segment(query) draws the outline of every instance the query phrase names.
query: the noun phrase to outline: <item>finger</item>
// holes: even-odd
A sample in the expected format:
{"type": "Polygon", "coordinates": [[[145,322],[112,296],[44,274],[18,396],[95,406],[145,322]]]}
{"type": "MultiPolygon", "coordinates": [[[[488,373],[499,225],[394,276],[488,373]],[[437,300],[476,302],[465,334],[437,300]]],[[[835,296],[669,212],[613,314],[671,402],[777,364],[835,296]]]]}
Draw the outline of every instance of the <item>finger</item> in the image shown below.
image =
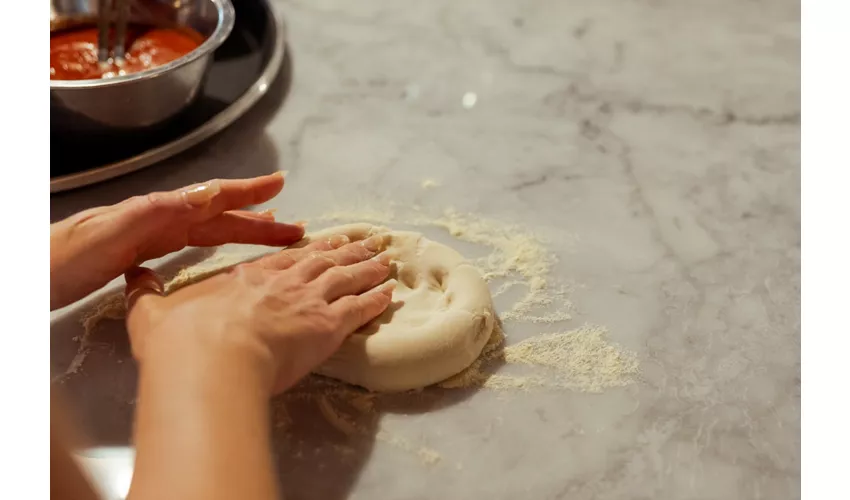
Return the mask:
{"type": "Polygon", "coordinates": [[[373,257],[382,251],[386,244],[386,236],[382,234],[378,234],[363,240],[355,242],[342,246],[336,250],[323,254],[334,261],[338,265],[345,266],[358,263],[373,257]]]}
{"type": "Polygon", "coordinates": [[[211,200],[211,210],[217,213],[243,208],[252,205],[263,203],[275,197],[284,187],[284,177],[282,172],[248,179],[220,180],[221,192],[211,200]]]}
{"type": "Polygon", "coordinates": [[[316,241],[302,248],[286,249],[276,253],[265,256],[254,263],[267,269],[280,270],[290,269],[294,264],[311,254],[318,252],[322,252],[332,250],[348,243],[348,238],[344,236],[334,236],[326,240],[316,241]]]}
{"type": "Polygon", "coordinates": [[[314,252],[309,254],[294,264],[287,272],[295,274],[304,284],[314,280],[327,270],[337,265],[335,261],[327,257],[325,252],[314,252]]]}
{"type": "Polygon", "coordinates": [[[338,250],[309,255],[293,266],[292,271],[298,273],[304,283],[309,282],[317,278],[325,271],[336,265],[348,265],[360,262],[373,256],[381,250],[385,243],[385,235],[379,234],[358,242],[351,243],[340,248],[338,250]]]}
{"type": "Polygon", "coordinates": [[[126,283],[125,292],[125,298],[126,308],[129,313],[137,304],[146,301],[153,297],[159,297],[163,295],[164,291],[164,283],[157,273],[150,269],[141,267],[133,267],[125,273],[125,279],[126,283]]]}
{"type": "MultiPolygon", "coordinates": [[[[230,213],[237,214],[241,216],[259,219],[262,220],[268,220],[275,221],[275,214],[274,216],[275,209],[268,209],[257,212],[252,211],[248,210],[232,210],[228,212],[230,213]]],[[[302,224],[294,223],[296,225],[300,225],[302,224]]]]}
{"type": "Polygon", "coordinates": [[[386,279],[390,271],[389,265],[390,259],[385,253],[369,260],[346,266],[337,266],[325,272],[314,281],[314,285],[329,303],[347,295],[356,295],[371,289],[386,279]]]}
{"type": "Polygon", "coordinates": [[[330,304],[331,312],[341,318],[343,333],[347,336],[371,321],[385,311],[392,301],[392,295],[397,282],[393,279],[362,295],[350,295],[342,298],[330,304]]]}
{"type": "Polygon", "coordinates": [[[226,180],[217,179],[184,187],[174,191],[152,193],[146,196],[133,198],[127,202],[137,207],[130,211],[135,217],[141,217],[157,222],[160,217],[169,217],[180,216],[190,218],[192,222],[200,222],[216,216],[226,211],[238,209],[268,201],[282,190],[284,183],[283,175],[279,172],[270,175],[248,179],[226,180]]]}
{"type": "Polygon", "coordinates": [[[303,238],[304,228],[298,225],[279,223],[271,219],[248,215],[244,212],[232,212],[226,212],[193,227],[189,231],[188,245],[193,246],[216,246],[231,243],[237,243],[276,246],[284,246],[292,244],[303,238]]]}

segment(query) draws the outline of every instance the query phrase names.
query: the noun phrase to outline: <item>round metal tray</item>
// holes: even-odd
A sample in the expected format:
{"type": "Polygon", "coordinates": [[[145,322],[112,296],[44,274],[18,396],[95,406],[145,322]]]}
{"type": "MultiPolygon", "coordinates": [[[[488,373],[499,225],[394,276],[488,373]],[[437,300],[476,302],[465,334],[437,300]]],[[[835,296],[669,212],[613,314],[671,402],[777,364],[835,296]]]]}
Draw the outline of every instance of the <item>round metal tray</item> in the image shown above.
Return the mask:
{"type": "Polygon", "coordinates": [[[201,94],[195,103],[172,122],[161,128],[146,134],[135,134],[131,137],[97,138],[77,136],[67,132],[58,133],[51,129],[51,171],[50,192],[55,193],[82,187],[117,177],[152,165],[184,151],[224,129],[247,111],[264,95],[280,69],[285,50],[285,28],[282,18],[266,0],[233,0],[236,16],[235,26],[230,36],[216,52],[201,94]]]}

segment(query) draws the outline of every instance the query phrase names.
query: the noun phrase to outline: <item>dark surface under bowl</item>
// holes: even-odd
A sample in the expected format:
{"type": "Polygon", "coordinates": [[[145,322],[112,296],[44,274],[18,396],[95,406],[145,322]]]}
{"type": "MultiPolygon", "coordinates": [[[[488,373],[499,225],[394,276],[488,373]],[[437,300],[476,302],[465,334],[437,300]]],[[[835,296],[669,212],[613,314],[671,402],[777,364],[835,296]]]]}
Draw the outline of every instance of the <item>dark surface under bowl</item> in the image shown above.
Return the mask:
{"type": "Polygon", "coordinates": [[[195,102],[182,113],[163,125],[143,132],[106,134],[94,136],[81,134],[51,126],[50,144],[51,158],[50,174],[51,178],[84,171],[127,159],[180,138],[213,118],[246,92],[262,73],[275,47],[264,42],[273,28],[273,20],[264,3],[253,0],[232,0],[236,13],[234,30],[219,49],[214,52],[212,64],[199,96],[195,102]]]}

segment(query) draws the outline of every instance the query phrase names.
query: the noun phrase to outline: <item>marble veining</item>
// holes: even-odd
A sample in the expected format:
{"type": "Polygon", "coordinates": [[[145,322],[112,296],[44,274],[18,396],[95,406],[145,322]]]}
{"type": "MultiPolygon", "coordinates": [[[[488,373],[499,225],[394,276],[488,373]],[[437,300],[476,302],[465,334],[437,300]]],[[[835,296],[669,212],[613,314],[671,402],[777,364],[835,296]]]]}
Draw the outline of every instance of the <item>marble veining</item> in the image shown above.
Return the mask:
{"type": "MultiPolygon", "coordinates": [[[[281,474],[291,498],[749,499],[791,499],[800,497],[800,67],[799,4],[791,1],[541,0],[399,2],[395,1],[286,0],[275,4],[286,17],[291,53],[291,81],[219,137],[179,158],[118,180],[52,198],[52,217],[153,189],[168,189],[213,176],[233,177],[288,170],[286,191],[272,203],[281,218],[310,219],[348,200],[387,200],[415,204],[436,212],[448,207],[526,226],[547,236],[560,260],[553,271],[564,282],[575,283],[576,320],[563,325],[506,325],[511,338],[573,328],[586,321],[609,327],[612,339],[639,354],[643,377],[639,384],[597,395],[556,392],[504,395],[481,392],[431,412],[387,412],[379,425],[441,452],[442,462],[425,468],[414,457],[380,440],[346,463],[318,450],[316,460],[286,461],[281,474]],[[439,186],[422,190],[424,179],[433,179],[439,186]]],[[[77,389],[89,406],[110,404],[123,423],[114,434],[125,440],[131,407],[108,394],[116,382],[103,382],[101,397],[92,389],[77,389]]],[[[70,311],[54,316],[53,337],[73,333],[70,311]]],[[[304,438],[319,450],[323,436],[304,438]]],[[[54,347],[54,365],[61,365],[60,347],[54,347]]]]}

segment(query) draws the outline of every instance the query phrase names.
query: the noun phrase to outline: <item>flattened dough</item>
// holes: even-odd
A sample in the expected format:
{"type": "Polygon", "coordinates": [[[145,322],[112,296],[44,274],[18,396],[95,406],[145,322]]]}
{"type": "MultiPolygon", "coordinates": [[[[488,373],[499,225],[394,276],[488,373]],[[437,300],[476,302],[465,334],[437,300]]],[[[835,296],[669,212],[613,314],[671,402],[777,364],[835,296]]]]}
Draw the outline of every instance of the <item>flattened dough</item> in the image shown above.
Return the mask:
{"type": "Polygon", "coordinates": [[[399,280],[392,303],[383,314],[350,336],[333,356],[318,369],[317,373],[380,392],[394,392],[420,388],[442,381],[464,370],[479,356],[493,329],[495,320],[489,288],[477,270],[456,251],[444,245],[434,242],[415,232],[393,231],[387,228],[368,224],[351,224],[328,229],[308,236],[296,246],[300,246],[338,234],[346,235],[354,242],[379,233],[387,234],[387,252],[392,260],[391,278],[399,280]]]}

